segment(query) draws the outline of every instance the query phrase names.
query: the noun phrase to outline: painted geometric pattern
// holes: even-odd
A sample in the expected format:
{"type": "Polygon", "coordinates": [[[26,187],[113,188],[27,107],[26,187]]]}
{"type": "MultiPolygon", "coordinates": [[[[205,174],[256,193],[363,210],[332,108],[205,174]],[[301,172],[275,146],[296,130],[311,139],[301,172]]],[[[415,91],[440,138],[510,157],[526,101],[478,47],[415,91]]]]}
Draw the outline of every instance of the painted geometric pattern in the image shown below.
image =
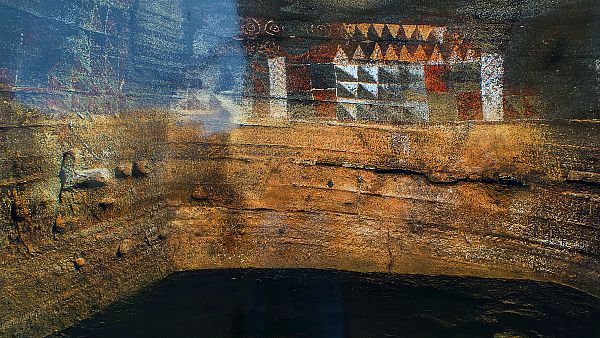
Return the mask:
{"type": "Polygon", "coordinates": [[[428,110],[426,103],[415,102],[406,104],[402,106],[393,106],[369,104],[345,103],[341,102],[337,104],[337,119],[344,121],[356,121],[354,120],[388,123],[424,122],[429,121],[428,110]]]}
{"type": "Polygon", "coordinates": [[[275,58],[270,58],[268,61],[269,70],[270,92],[270,96],[274,98],[287,98],[287,87],[285,59],[284,57],[277,57],[275,58]]]}
{"type": "Polygon", "coordinates": [[[284,58],[270,58],[267,62],[268,93],[261,92],[262,85],[256,89],[254,95],[265,98],[265,94],[272,99],[266,104],[259,104],[258,108],[268,109],[260,114],[275,117],[285,117],[288,106],[285,102],[295,101],[304,105],[312,99],[316,115],[325,118],[360,119],[392,123],[401,122],[468,120],[483,120],[480,72],[480,63],[465,63],[450,65],[435,65],[415,63],[329,63],[303,65],[287,64],[284,58]]]}
{"type": "Polygon", "coordinates": [[[273,100],[287,100],[287,104],[270,101],[271,115],[282,115],[287,108],[291,117],[295,114],[306,116],[306,106],[312,106],[316,115],[323,118],[358,119],[388,122],[475,120],[501,120],[503,116],[503,100],[502,83],[503,71],[502,58],[495,54],[486,54],[466,43],[444,27],[423,25],[367,24],[346,24],[339,26],[346,34],[346,42],[333,41],[318,45],[311,45],[307,53],[285,50],[274,41],[253,40],[248,51],[255,59],[261,55],[266,65],[266,72],[254,66],[249,77],[254,79],[254,95],[269,97],[273,100]],[[264,89],[264,73],[267,73],[267,94],[264,89]],[[266,46],[264,50],[255,48],[257,44],[266,46]]]}
{"type": "Polygon", "coordinates": [[[411,98],[415,98],[426,93],[425,82],[425,75],[423,65],[417,64],[406,63],[404,64],[376,65],[371,64],[367,65],[339,64],[335,64],[335,72],[337,81],[338,101],[351,102],[374,101],[379,101],[383,100],[398,104],[411,98]]]}
{"type": "Polygon", "coordinates": [[[442,26],[420,25],[383,24],[379,23],[347,23],[342,25],[344,29],[343,33],[347,39],[370,39],[374,40],[387,39],[411,40],[422,41],[428,41],[443,42],[447,28],[442,26]]]}
{"type": "Polygon", "coordinates": [[[337,116],[345,120],[361,118],[376,121],[395,123],[400,122],[469,120],[480,120],[484,118],[483,113],[481,87],[481,68],[479,63],[462,63],[451,65],[423,64],[419,63],[328,63],[303,65],[293,64],[286,64],[284,59],[272,58],[266,61],[268,89],[265,94],[263,82],[254,82],[259,85],[253,95],[260,97],[271,97],[270,103],[257,106],[271,111],[261,112],[262,116],[285,117],[288,106],[285,102],[301,107],[312,101],[316,114],[323,118],[333,118],[337,116]]]}
{"type": "Polygon", "coordinates": [[[497,54],[483,54],[481,58],[481,85],[483,117],[486,120],[492,121],[502,120],[503,116],[502,109],[503,111],[503,77],[504,73],[503,66],[503,59],[497,54]]]}
{"type": "Polygon", "coordinates": [[[427,120],[428,112],[423,65],[410,63],[392,64],[387,65],[379,64],[335,64],[335,70],[337,85],[337,100],[340,104],[337,108],[346,119],[365,119],[372,120],[389,119],[395,121],[399,117],[394,115],[401,115],[402,120],[427,120]]]}
{"type": "Polygon", "coordinates": [[[418,62],[432,64],[452,63],[463,62],[473,62],[478,61],[481,53],[467,45],[460,45],[441,46],[436,44],[424,43],[372,42],[364,42],[360,43],[340,45],[334,58],[335,61],[367,61],[380,62],[385,61],[418,62]]]}

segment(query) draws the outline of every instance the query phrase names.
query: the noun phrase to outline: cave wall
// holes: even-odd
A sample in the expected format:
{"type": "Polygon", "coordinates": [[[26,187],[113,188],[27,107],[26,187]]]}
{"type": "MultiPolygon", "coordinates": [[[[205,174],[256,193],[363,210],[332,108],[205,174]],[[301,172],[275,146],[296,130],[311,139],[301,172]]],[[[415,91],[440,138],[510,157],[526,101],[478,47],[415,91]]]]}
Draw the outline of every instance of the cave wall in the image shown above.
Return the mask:
{"type": "Polygon", "coordinates": [[[598,119],[599,87],[598,5],[591,1],[481,1],[437,2],[357,1],[213,2],[205,1],[65,1],[48,3],[0,0],[0,49],[0,294],[0,336],[43,336],[103,308],[106,304],[176,270],[237,267],[310,267],[398,273],[465,275],[554,281],[600,296],[598,119]],[[367,17],[369,22],[423,22],[454,27],[475,47],[504,55],[505,119],[491,122],[478,118],[391,122],[374,119],[341,117],[329,102],[301,96],[286,98],[287,114],[273,114],[269,107],[273,99],[255,88],[253,61],[264,56],[253,47],[275,42],[293,56],[328,41],[315,26],[339,22],[357,22],[367,17]],[[305,35],[247,38],[243,19],[251,18],[301,30],[305,35]]]}

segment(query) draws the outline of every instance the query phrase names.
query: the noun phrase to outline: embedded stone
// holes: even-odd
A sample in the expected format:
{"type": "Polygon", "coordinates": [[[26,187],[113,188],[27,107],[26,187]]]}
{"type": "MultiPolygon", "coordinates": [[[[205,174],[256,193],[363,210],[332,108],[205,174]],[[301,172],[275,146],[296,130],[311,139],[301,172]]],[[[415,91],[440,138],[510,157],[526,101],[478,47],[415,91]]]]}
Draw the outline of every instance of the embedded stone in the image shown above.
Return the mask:
{"type": "Polygon", "coordinates": [[[132,172],[133,177],[135,177],[139,178],[147,176],[151,171],[149,164],[147,161],[137,161],[133,163],[132,172]]]}
{"type": "Polygon", "coordinates": [[[596,185],[600,184],[600,173],[593,172],[581,171],[570,170],[567,177],[567,181],[574,182],[593,184],[597,184],[596,185]]]}
{"type": "Polygon", "coordinates": [[[75,177],[74,177],[70,186],[65,188],[66,189],[80,188],[81,189],[93,189],[103,187],[111,184],[112,179],[112,175],[111,171],[105,168],[97,168],[81,171],[76,172],[75,177]]]}
{"type": "Polygon", "coordinates": [[[132,176],[133,168],[133,164],[131,163],[124,163],[126,164],[121,164],[117,166],[114,170],[115,176],[117,178],[125,178],[130,177],[132,176]]]}
{"type": "Polygon", "coordinates": [[[205,201],[210,199],[209,196],[202,185],[196,185],[193,192],[191,196],[193,198],[192,199],[200,201],[205,201]]]}
{"type": "Polygon", "coordinates": [[[112,198],[103,198],[98,204],[98,205],[102,210],[106,211],[113,208],[116,203],[116,199],[112,198]]]}
{"type": "Polygon", "coordinates": [[[74,265],[74,267],[78,270],[84,267],[87,263],[85,259],[81,257],[79,257],[73,261],[74,265]]]}
{"type": "Polygon", "coordinates": [[[59,234],[64,232],[66,227],[65,226],[65,222],[61,215],[59,214],[58,214],[53,225],[52,232],[55,234],[59,234]]]}
{"type": "Polygon", "coordinates": [[[131,240],[127,239],[124,239],[119,245],[117,249],[116,254],[119,257],[121,257],[127,254],[131,251],[132,245],[132,244],[131,240]]]}

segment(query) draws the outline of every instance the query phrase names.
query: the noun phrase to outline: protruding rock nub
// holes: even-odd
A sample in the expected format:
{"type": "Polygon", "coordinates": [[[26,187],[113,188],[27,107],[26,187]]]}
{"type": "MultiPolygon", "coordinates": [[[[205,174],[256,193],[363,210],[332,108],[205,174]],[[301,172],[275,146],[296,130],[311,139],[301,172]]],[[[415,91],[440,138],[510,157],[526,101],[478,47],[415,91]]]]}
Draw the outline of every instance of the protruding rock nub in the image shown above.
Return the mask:
{"type": "Polygon", "coordinates": [[[151,172],[150,167],[147,161],[137,161],[133,163],[132,172],[133,177],[139,178],[144,177],[145,177],[151,172]]]}
{"type": "Polygon", "coordinates": [[[92,189],[106,186],[111,184],[112,178],[113,180],[111,171],[105,168],[95,168],[76,172],[75,177],[74,177],[70,186],[65,187],[65,190],[74,188],[87,189],[92,189]]]}
{"type": "Polygon", "coordinates": [[[86,264],[87,263],[85,259],[83,257],[79,257],[73,261],[75,269],[79,270],[83,268],[86,264]]]}
{"type": "Polygon", "coordinates": [[[125,255],[131,251],[131,249],[132,245],[130,240],[126,239],[119,244],[119,245],[117,249],[116,254],[117,257],[121,257],[125,255]]]}
{"type": "Polygon", "coordinates": [[[191,196],[193,200],[204,201],[209,200],[209,196],[206,192],[202,185],[197,185],[194,190],[191,196]]]}
{"type": "Polygon", "coordinates": [[[115,177],[120,179],[130,177],[132,176],[133,168],[133,164],[131,163],[125,163],[119,165],[114,169],[115,177]]]}

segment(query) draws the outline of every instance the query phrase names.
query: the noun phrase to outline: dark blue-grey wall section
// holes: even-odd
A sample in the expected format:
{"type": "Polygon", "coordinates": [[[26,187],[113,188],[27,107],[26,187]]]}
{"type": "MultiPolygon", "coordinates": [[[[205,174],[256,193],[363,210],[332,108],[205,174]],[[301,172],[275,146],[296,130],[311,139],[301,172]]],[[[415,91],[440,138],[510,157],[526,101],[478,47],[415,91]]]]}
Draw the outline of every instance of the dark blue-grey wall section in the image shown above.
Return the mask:
{"type": "Polygon", "coordinates": [[[234,1],[143,0],[131,1],[0,1],[0,81],[3,87],[23,103],[42,108],[54,110],[109,112],[127,108],[146,107],[167,107],[180,91],[189,89],[240,90],[242,73],[245,69],[245,61],[240,42],[235,39],[239,31],[239,18],[234,1]]]}

